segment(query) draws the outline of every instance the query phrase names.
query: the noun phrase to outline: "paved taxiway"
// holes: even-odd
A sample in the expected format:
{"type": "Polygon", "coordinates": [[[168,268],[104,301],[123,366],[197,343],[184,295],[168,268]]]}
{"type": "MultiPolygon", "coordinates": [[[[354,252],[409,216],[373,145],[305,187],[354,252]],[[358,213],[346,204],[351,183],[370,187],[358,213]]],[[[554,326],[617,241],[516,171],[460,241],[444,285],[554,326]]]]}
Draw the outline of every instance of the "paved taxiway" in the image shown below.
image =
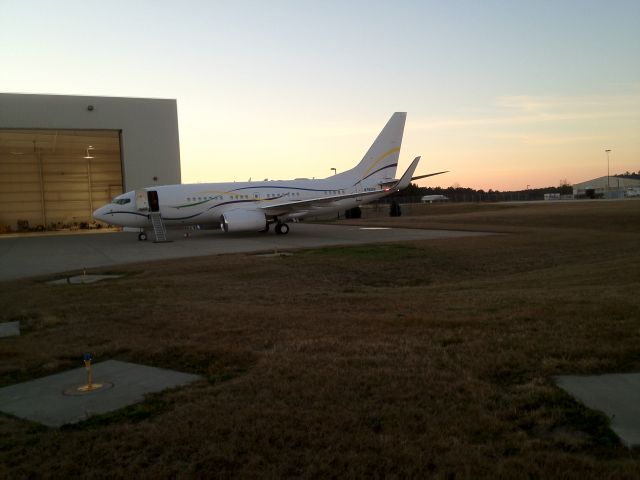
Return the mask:
{"type": "Polygon", "coordinates": [[[194,231],[191,240],[184,239],[182,230],[169,231],[169,237],[174,242],[166,243],[141,242],[137,240],[137,233],[125,232],[92,233],[72,235],[39,236],[0,238],[0,281],[99,267],[106,267],[130,263],[230,253],[280,251],[285,250],[340,245],[348,245],[489,235],[488,233],[444,230],[427,230],[391,228],[386,229],[336,225],[323,225],[298,223],[292,224],[289,235],[277,235],[273,233],[228,234],[218,231],[194,231]]]}

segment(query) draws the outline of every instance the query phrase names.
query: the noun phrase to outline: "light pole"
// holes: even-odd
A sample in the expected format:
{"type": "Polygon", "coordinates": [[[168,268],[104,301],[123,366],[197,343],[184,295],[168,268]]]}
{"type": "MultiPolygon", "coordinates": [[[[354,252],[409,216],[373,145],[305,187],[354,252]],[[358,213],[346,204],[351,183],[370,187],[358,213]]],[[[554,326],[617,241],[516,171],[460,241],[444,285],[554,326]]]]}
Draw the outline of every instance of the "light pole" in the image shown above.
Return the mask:
{"type": "Polygon", "coordinates": [[[609,158],[610,160],[610,155],[611,149],[605,149],[605,150],[607,157],[607,191],[609,191],[610,187],[610,169],[609,167],[610,163],[609,158]]]}

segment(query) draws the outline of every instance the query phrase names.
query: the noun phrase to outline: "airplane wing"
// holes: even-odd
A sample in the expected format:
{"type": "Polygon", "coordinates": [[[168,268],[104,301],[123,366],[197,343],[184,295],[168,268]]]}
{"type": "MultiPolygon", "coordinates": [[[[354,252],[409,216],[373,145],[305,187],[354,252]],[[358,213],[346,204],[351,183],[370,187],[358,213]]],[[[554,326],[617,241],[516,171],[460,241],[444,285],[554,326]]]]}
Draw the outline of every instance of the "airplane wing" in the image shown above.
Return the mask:
{"type": "Polygon", "coordinates": [[[261,206],[260,208],[267,216],[275,216],[295,213],[303,215],[313,212],[314,209],[335,205],[341,200],[353,198],[363,198],[373,196],[384,196],[407,187],[410,182],[421,157],[416,157],[401,178],[387,187],[381,186],[381,188],[371,191],[327,196],[304,200],[294,201],[272,205],[261,206]]]}
{"type": "Polygon", "coordinates": [[[288,213],[308,213],[316,209],[333,205],[341,200],[353,198],[363,198],[376,195],[392,193],[390,189],[381,189],[379,190],[346,194],[334,195],[304,200],[299,200],[271,205],[266,205],[259,207],[266,215],[271,216],[282,215],[288,213]]]}

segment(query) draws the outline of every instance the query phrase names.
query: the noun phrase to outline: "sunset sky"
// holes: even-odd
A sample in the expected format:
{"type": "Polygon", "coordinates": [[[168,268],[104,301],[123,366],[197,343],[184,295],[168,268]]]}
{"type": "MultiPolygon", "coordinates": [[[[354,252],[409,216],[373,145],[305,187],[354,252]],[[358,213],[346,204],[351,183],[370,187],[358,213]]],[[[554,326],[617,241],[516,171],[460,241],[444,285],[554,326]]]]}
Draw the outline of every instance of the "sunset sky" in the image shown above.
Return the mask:
{"type": "Polygon", "coordinates": [[[504,190],[558,185],[561,179],[578,182],[607,174],[606,149],[611,149],[611,172],[640,171],[640,0],[386,1],[241,1],[48,1],[0,0],[0,92],[168,98],[177,99],[183,183],[196,182],[329,176],[333,166],[340,172],[356,164],[394,111],[408,111],[398,176],[418,154],[424,157],[417,174],[450,169],[450,174],[423,180],[420,185],[446,187],[452,185],[504,190]]]}

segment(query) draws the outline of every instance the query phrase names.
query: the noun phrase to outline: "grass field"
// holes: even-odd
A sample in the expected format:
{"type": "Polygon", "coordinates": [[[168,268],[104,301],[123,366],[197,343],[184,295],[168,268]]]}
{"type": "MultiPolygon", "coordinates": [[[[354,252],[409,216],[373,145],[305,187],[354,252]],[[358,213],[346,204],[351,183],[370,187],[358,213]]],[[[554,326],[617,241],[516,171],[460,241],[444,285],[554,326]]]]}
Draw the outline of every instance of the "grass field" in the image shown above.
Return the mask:
{"type": "Polygon", "coordinates": [[[640,201],[515,205],[426,205],[422,216],[361,220],[356,223],[424,228],[453,228],[502,232],[493,236],[300,251],[289,257],[231,255],[123,266],[124,278],[91,285],[49,285],[37,280],[0,283],[0,321],[22,320],[23,336],[0,340],[0,387],[82,365],[82,352],[92,351],[97,360],[118,359],[202,374],[206,379],[188,387],[150,396],[143,404],[60,429],[51,429],[0,414],[0,476],[8,478],[41,477],[263,477],[640,478],[640,453],[623,448],[602,415],[584,408],[552,384],[551,375],[640,371],[640,201]]]}

